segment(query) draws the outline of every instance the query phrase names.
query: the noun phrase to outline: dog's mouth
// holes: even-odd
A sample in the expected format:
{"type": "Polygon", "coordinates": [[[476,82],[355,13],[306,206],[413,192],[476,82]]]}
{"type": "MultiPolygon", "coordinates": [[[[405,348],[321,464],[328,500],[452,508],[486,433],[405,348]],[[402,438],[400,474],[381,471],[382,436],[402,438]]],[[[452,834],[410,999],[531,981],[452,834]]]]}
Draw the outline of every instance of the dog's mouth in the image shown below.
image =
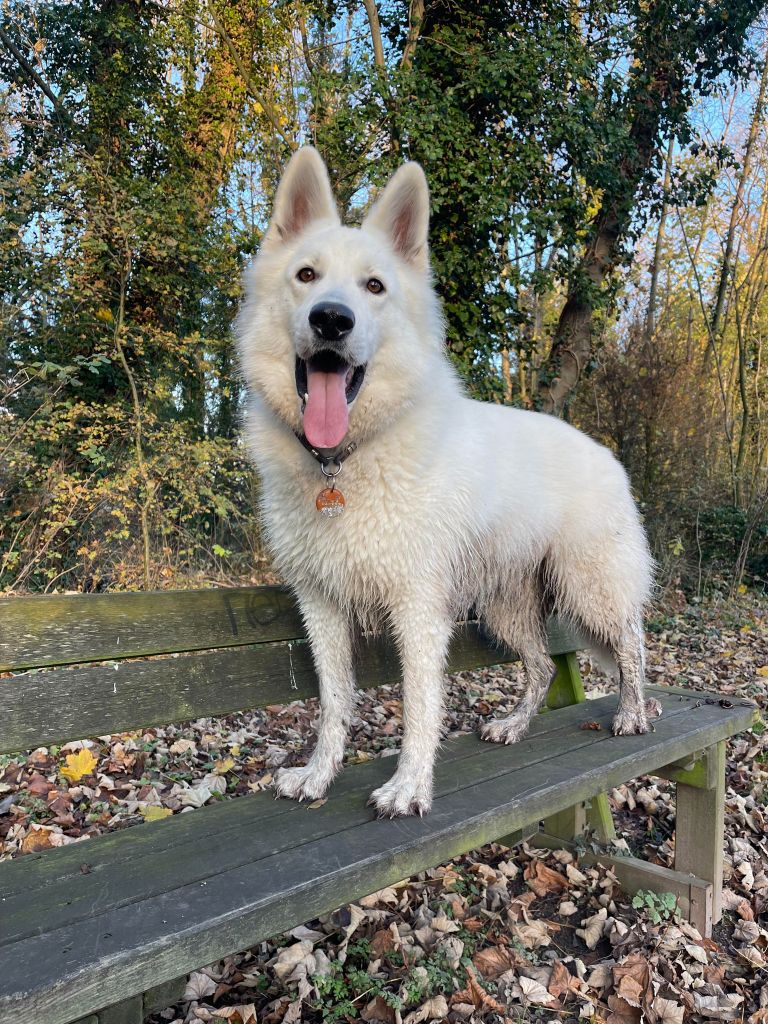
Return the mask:
{"type": "Polygon", "coordinates": [[[364,380],[366,365],[355,366],[345,361],[336,352],[325,350],[314,354],[306,360],[296,357],[295,378],[298,395],[305,403],[303,411],[303,424],[305,436],[314,447],[326,449],[335,448],[343,441],[348,429],[348,406],[356,397],[364,380]]]}

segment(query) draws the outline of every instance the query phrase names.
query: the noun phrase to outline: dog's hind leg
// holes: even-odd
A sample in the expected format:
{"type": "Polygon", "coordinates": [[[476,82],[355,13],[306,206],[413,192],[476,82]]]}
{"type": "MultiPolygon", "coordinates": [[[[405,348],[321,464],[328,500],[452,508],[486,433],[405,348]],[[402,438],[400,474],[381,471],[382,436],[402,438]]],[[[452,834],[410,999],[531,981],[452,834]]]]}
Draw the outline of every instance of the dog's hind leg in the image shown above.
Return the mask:
{"type": "Polygon", "coordinates": [[[452,616],[447,613],[440,598],[432,599],[427,595],[417,592],[400,596],[397,607],[390,609],[390,619],[401,656],[403,671],[403,708],[404,730],[403,741],[397,768],[392,778],[372,793],[370,800],[382,818],[417,814],[422,815],[429,811],[432,803],[433,767],[441,731],[444,672],[448,646],[454,626],[452,616]]]}
{"type": "Polygon", "coordinates": [[[490,631],[510,649],[517,652],[522,660],[527,682],[526,689],[513,714],[507,718],[490,720],[481,727],[481,737],[489,742],[512,743],[522,738],[528,730],[531,721],[545,699],[555,666],[548,657],[540,588],[536,579],[526,578],[516,593],[497,597],[485,610],[483,618],[490,631]]]}
{"type": "Polygon", "coordinates": [[[649,731],[644,700],[644,641],[642,625],[639,619],[628,625],[615,641],[608,644],[618,666],[620,675],[620,692],[617,713],[613,721],[613,732],[617,735],[643,734],[649,731]]]}
{"type": "Polygon", "coordinates": [[[275,781],[275,789],[279,795],[300,800],[307,799],[314,800],[323,796],[341,767],[348,730],[354,706],[355,689],[350,622],[347,616],[321,594],[300,594],[299,603],[311,644],[314,661],[319,680],[321,711],[319,720],[317,744],[306,766],[278,770],[275,781]]]}

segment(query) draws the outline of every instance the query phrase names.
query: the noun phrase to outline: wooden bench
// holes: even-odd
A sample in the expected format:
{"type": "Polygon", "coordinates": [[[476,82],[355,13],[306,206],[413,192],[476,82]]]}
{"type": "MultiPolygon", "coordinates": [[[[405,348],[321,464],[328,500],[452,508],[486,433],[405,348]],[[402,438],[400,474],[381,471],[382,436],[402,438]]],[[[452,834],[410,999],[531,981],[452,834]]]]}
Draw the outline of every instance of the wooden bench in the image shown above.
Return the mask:
{"type": "MultiPolygon", "coordinates": [[[[654,689],[664,711],[648,736],[613,737],[609,729],[616,698],[608,695],[579,708],[584,696],[575,655],[582,642],[562,624],[551,622],[548,642],[557,667],[546,713],[536,718],[529,737],[514,746],[493,746],[467,734],[444,742],[437,767],[435,808],[425,819],[376,820],[365,799],[395,768],[390,758],[346,768],[318,810],[260,793],[0,864],[0,1021],[42,1024],[135,1024],[180,996],[180,976],[362,896],[500,837],[508,845],[533,832],[541,843],[573,843],[587,816],[604,843],[614,834],[605,791],[647,772],[677,781],[676,871],[666,870],[629,857],[612,857],[612,864],[627,887],[677,893],[681,908],[706,934],[718,918],[722,863],[725,739],[752,724],[754,707],[739,702],[729,708],[691,692],[654,689]],[[587,717],[603,726],[600,731],[579,728],[587,717]]],[[[0,679],[0,753],[297,700],[317,693],[310,655],[293,601],[281,588],[0,599],[0,671],[16,673],[0,679]],[[180,657],[146,658],[181,652],[180,657]]],[[[466,622],[457,630],[449,667],[454,671],[498,663],[502,653],[483,639],[476,625],[466,622]]],[[[392,647],[380,639],[361,643],[359,682],[368,687],[398,680],[399,669],[392,647]]]]}

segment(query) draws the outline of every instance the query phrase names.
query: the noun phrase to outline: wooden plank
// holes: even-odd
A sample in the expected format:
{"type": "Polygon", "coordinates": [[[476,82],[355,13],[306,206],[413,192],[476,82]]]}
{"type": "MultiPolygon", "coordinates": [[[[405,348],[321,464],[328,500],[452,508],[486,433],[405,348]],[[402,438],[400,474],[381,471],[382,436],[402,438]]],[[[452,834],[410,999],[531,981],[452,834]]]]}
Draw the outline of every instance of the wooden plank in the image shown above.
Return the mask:
{"type": "Polygon", "coordinates": [[[675,764],[664,766],[654,771],[653,775],[664,779],[696,788],[711,789],[717,785],[717,763],[715,758],[706,757],[705,752],[694,752],[690,757],[683,759],[675,764]]]}
{"type": "MultiPolygon", "coordinates": [[[[710,769],[716,783],[709,789],[678,783],[676,789],[675,869],[680,871],[693,874],[713,884],[712,922],[716,924],[721,918],[724,835],[725,767],[725,741],[721,740],[706,751],[706,759],[712,762],[710,769]]],[[[708,923],[705,918],[695,922],[699,930],[708,923]]]]}
{"type": "MultiPolygon", "coordinates": [[[[275,644],[261,644],[167,658],[26,673],[0,679],[0,752],[11,752],[73,740],[222,714],[317,696],[318,686],[309,646],[306,639],[275,644]]],[[[366,688],[400,681],[400,666],[394,646],[384,638],[363,638],[358,646],[358,684],[366,688]]],[[[459,627],[451,647],[449,670],[453,672],[498,663],[504,653],[488,643],[475,624],[459,627]]]]}
{"type": "MultiPolygon", "coordinates": [[[[629,856],[614,855],[607,852],[596,852],[588,849],[577,854],[582,865],[600,864],[611,868],[626,893],[633,895],[642,889],[658,893],[672,893],[678,900],[678,908],[681,916],[695,925],[704,937],[711,937],[712,921],[713,884],[693,875],[654,864],[629,856]]],[[[576,844],[564,842],[560,837],[541,832],[532,838],[532,844],[538,848],[553,849],[565,848],[576,855],[576,844]]]]}
{"type": "MultiPolygon", "coordinates": [[[[46,596],[0,599],[0,672],[182,652],[304,638],[306,633],[292,594],[281,586],[245,588],[46,596]]],[[[553,618],[547,626],[551,654],[583,648],[585,640],[567,623],[553,618]]],[[[499,649],[499,662],[510,659],[499,649]]]]}
{"type": "Polygon", "coordinates": [[[304,629],[292,595],[283,587],[265,587],[86,595],[63,595],[0,599],[0,671],[207,649],[304,637],[304,629]]]}
{"type": "MultiPolygon", "coordinates": [[[[379,759],[344,773],[330,792],[330,807],[321,815],[294,801],[274,801],[271,792],[233,800],[190,814],[179,815],[130,832],[131,856],[126,855],[126,835],[117,832],[90,841],[89,848],[73,846],[13,860],[0,873],[0,894],[3,910],[2,947],[34,933],[80,920],[93,912],[93,891],[98,890],[98,908],[100,912],[201,880],[259,857],[273,856],[285,850],[370,820],[375,814],[367,805],[368,794],[391,774],[394,767],[389,759],[379,759]],[[87,875],[80,869],[84,862],[89,865],[87,875]]],[[[555,755],[601,741],[598,733],[579,731],[574,714],[551,716],[537,733],[512,746],[485,744],[475,736],[458,737],[443,747],[435,772],[435,793],[441,797],[475,782],[494,778],[549,761],[555,755]]],[[[608,722],[611,711],[603,708],[603,717],[608,722]]]]}
{"type": "MultiPolygon", "coordinates": [[[[542,765],[522,767],[513,781],[506,775],[469,785],[438,799],[430,816],[390,821],[372,820],[277,855],[244,864],[208,879],[205,885],[195,883],[101,914],[97,903],[86,920],[22,940],[6,952],[0,987],[0,1021],[9,1023],[20,1010],[49,1024],[62,1024],[101,1007],[105,992],[118,1000],[251,945],[346,902],[525,826],[527,816],[543,817],[650,770],[655,764],[672,762],[693,748],[708,747],[732,732],[749,726],[751,711],[705,707],[684,717],[671,714],[658,720],[655,732],[645,736],[607,737],[580,749],[577,759],[568,751],[542,765]],[[37,966],[31,979],[28,966],[31,962],[37,966]]],[[[333,799],[314,813],[320,816],[333,811],[333,799]]],[[[615,706],[615,698],[608,697],[606,710],[615,706]]]]}

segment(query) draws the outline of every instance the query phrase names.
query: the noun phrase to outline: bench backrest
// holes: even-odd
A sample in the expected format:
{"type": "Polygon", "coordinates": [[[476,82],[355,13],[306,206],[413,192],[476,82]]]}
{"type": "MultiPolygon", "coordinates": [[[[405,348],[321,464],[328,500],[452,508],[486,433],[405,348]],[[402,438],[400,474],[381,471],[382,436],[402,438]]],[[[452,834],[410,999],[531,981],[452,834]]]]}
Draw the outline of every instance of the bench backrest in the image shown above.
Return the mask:
{"type": "MultiPolygon", "coordinates": [[[[317,684],[305,632],[293,596],[282,587],[265,587],[93,595],[63,595],[0,599],[0,673],[14,673],[0,676],[0,753],[239,711],[316,696],[317,684]]],[[[454,672],[508,661],[508,654],[486,639],[475,622],[460,623],[452,645],[449,667],[454,672]]],[[[357,653],[359,686],[371,687],[399,680],[399,666],[394,646],[384,638],[363,637],[357,653]]],[[[554,656],[583,648],[583,639],[566,624],[553,618],[548,625],[549,652],[554,656]]]]}

